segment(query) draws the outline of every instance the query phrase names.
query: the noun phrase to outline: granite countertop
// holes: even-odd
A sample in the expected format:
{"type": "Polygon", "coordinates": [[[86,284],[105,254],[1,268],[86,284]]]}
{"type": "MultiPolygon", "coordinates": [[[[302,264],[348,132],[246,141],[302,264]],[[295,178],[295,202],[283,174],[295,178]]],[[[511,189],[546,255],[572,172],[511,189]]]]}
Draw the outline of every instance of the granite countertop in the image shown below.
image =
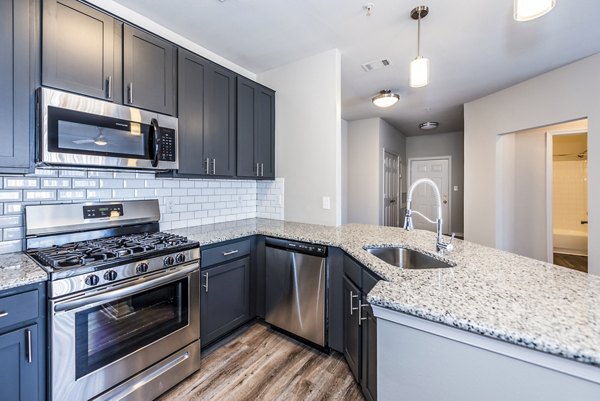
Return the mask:
{"type": "Polygon", "coordinates": [[[24,285],[43,281],[47,280],[47,276],[46,272],[24,253],[18,252],[19,253],[0,254],[0,290],[3,290],[24,285]]]}
{"type": "Polygon", "coordinates": [[[389,265],[364,250],[367,246],[395,246],[402,245],[435,255],[435,233],[418,230],[407,232],[398,228],[356,224],[334,227],[261,219],[250,219],[177,230],[172,231],[199,241],[201,246],[251,235],[258,234],[339,247],[382,278],[367,296],[372,304],[504,341],[600,367],[600,277],[583,273],[465,241],[455,240],[455,250],[442,259],[455,263],[457,267],[446,269],[406,270],[389,265]]]}

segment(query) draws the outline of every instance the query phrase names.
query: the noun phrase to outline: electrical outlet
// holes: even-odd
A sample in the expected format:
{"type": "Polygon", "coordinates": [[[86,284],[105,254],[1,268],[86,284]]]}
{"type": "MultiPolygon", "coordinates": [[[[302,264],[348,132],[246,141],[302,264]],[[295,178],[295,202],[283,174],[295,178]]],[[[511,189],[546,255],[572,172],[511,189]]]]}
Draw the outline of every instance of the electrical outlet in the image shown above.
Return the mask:
{"type": "Polygon", "coordinates": [[[331,201],[330,197],[326,196],[325,195],[322,199],[322,208],[327,210],[331,209],[331,201]]]}
{"type": "Polygon", "coordinates": [[[459,186],[455,185],[453,188],[454,191],[457,192],[459,191],[459,186]]]}
{"type": "Polygon", "coordinates": [[[174,198],[168,198],[166,201],[166,212],[169,213],[173,213],[175,208],[175,203],[176,203],[174,198]]]}

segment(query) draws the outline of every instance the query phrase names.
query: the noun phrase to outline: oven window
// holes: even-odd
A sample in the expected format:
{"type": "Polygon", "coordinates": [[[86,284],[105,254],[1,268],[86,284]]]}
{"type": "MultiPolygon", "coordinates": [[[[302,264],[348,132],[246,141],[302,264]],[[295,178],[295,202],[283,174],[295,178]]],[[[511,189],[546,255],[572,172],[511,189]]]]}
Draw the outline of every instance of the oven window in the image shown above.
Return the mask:
{"type": "Polygon", "coordinates": [[[76,313],[75,317],[76,329],[76,375],[77,379],[89,373],[129,354],[181,328],[185,327],[188,323],[188,277],[184,279],[116,300],[76,313]]]}

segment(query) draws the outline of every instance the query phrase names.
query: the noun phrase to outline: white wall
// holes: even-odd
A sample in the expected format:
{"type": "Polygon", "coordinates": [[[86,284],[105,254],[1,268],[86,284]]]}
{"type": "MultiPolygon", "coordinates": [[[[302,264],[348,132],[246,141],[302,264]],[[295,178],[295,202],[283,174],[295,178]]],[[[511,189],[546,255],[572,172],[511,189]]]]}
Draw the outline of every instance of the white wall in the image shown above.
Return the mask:
{"type": "Polygon", "coordinates": [[[341,176],[342,180],[341,187],[342,218],[341,223],[345,225],[348,221],[348,122],[342,119],[341,124],[341,176]]]}
{"type": "Polygon", "coordinates": [[[340,54],[337,49],[333,49],[257,75],[258,81],[276,91],[276,171],[278,176],[285,178],[285,212],[286,220],[335,226],[341,224],[342,215],[341,140],[341,67],[340,54]],[[330,197],[332,207],[328,210],[322,208],[322,197],[330,197]]]}
{"type": "Polygon", "coordinates": [[[180,35],[166,28],[152,20],[112,0],[87,0],[87,2],[116,16],[151,32],[195,53],[215,62],[252,80],[256,80],[256,74],[203,47],[180,35]]]}
{"type": "MultiPolygon", "coordinates": [[[[596,222],[597,215],[600,219],[600,158],[593,156],[600,153],[600,101],[600,54],[597,54],[472,102],[465,104],[465,238],[489,246],[497,246],[502,243],[497,231],[497,180],[498,175],[496,158],[498,135],[588,117],[588,146],[590,157],[588,161],[589,217],[589,244],[600,241],[600,222],[596,222]]],[[[600,274],[600,247],[590,247],[589,258],[589,273],[600,274]]]]}
{"type": "Polygon", "coordinates": [[[406,160],[413,158],[434,157],[451,156],[451,181],[450,185],[451,205],[451,224],[450,231],[458,234],[463,233],[464,189],[464,139],[463,132],[452,132],[448,133],[430,134],[425,135],[406,137],[406,160]],[[458,191],[453,191],[453,186],[458,186],[458,191]]]}

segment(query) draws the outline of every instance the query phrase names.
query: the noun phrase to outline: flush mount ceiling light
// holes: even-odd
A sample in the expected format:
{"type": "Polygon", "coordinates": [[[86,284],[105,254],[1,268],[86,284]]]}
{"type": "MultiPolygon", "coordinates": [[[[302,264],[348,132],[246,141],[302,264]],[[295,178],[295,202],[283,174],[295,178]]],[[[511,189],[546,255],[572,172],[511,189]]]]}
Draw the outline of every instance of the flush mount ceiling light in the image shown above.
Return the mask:
{"type": "Polygon", "coordinates": [[[377,95],[372,98],[372,102],[376,107],[386,108],[392,106],[398,102],[400,97],[398,94],[390,92],[392,90],[382,90],[377,95]]]}
{"type": "Polygon", "coordinates": [[[540,17],[544,15],[553,9],[556,3],[556,0],[514,0],[514,18],[516,21],[523,22],[532,20],[540,17]]]}
{"type": "Polygon", "coordinates": [[[411,11],[411,18],[418,21],[417,51],[417,57],[410,63],[409,86],[415,88],[425,86],[429,84],[429,67],[430,63],[428,58],[425,58],[420,55],[420,27],[421,19],[426,17],[429,12],[429,8],[426,6],[418,6],[411,11]]]}
{"type": "Polygon", "coordinates": [[[439,126],[439,122],[429,121],[428,122],[424,122],[420,124],[419,123],[419,128],[423,130],[431,130],[436,128],[439,126]]]}

